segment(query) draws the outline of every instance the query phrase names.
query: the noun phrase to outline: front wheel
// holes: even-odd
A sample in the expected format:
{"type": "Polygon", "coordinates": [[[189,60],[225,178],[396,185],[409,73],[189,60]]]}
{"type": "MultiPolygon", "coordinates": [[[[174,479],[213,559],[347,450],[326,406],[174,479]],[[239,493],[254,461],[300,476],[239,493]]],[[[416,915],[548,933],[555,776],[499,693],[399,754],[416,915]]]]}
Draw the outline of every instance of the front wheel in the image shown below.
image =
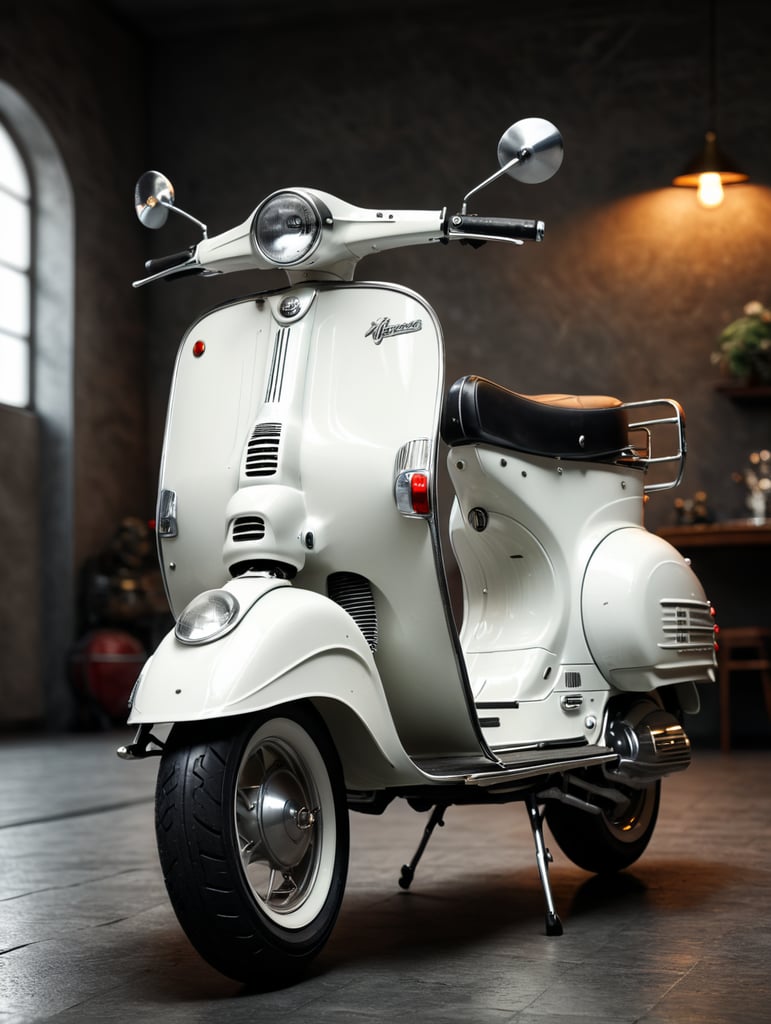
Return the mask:
{"type": "Polygon", "coordinates": [[[277,982],[298,973],[321,949],[331,933],[343,898],[349,855],[349,830],[343,778],[339,760],[322,720],[310,706],[294,705],[259,715],[175,727],[161,761],[156,792],[156,833],[161,864],[170,900],[180,923],[195,948],[217,971],[242,982],[277,982]]]}
{"type": "Polygon", "coordinates": [[[628,867],[640,857],[650,841],[657,821],[661,784],[660,780],[648,786],[639,789],[617,785],[613,788],[620,798],[616,804],[598,804],[598,813],[591,813],[563,803],[549,801],[545,813],[546,822],[563,853],[576,865],[588,871],[600,874],[616,872],[628,867]]]}

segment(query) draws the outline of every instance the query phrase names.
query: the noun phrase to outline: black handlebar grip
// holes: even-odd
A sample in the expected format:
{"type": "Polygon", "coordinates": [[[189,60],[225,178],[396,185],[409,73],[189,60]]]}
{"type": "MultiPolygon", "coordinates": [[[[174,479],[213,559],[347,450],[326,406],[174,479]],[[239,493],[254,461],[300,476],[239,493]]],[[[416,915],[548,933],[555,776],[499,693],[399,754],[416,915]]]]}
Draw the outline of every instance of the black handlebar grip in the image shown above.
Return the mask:
{"type": "Polygon", "coordinates": [[[451,231],[459,233],[474,235],[482,235],[493,238],[533,240],[540,241],[544,235],[545,226],[543,221],[492,217],[482,217],[474,215],[464,215],[456,214],[450,218],[449,226],[451,231]]]}
{"type": "Polygon", "coordinates": [[[145,269],[152,273],[157,273],[177,266],[181,266],[188,262],[194,251],[191,247],[184,251],[145,261],[145,269]]]}

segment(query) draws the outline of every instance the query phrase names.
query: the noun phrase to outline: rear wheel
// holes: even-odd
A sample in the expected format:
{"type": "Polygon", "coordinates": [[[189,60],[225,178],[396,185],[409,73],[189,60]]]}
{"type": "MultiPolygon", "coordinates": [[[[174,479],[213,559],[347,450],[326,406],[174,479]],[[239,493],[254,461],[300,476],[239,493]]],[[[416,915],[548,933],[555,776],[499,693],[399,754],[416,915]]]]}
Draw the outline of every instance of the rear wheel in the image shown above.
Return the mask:
{"type": "Polygon", "coordinates": [[[162,869],[173,908],[191,943],[210,964],[227,976],[246,982],[273,982],[297,973],[320,951],[330,935],[342,901],[348,865],[349,833],[344,784],[339,760],[322,720],[311,707],[296,705],[261,715],[175,728],[161,762],[156,793],[156,833],[162,869]]]}
{"type": "Polygon", "coordinates": [[[545,813],[546,822],[563,853],[578,866],[588,871],[601,874],[616,872],[628,867],[640,857],[649,843],[655,827],[659,808],[661,781],[640,789],[613,784],[613,788],[620,798],[616,803],[598,802],[599,813],[591,813],[560,802],[548,802],[545,813]]]}

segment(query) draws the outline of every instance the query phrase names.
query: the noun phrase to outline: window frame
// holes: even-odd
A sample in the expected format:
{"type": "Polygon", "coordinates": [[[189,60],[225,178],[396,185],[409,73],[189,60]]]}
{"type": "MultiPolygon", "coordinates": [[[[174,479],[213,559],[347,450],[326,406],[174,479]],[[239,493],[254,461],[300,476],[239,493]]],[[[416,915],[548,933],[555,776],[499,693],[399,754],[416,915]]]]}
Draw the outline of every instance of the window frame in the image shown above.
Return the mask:
{"type": "Polygon", "coordinates": [[[3,404],[0,408],[4,421],[11,424],[15,416],[34,417],[39,427],[39,476],[41,488],[36,529],[46,552],[40,566],[41,672],[46,720],[50,728],[65,729],[71,724],[72,691],[66,668],[76,631],[77,577],[75,563],[75,404],[74,381],[75,343],[76,210],[74,188],[63,157],[49,126],[36,109],[14,85],[0,76],[0,116],[26,158],[34,191],[32,230],[32,318],[33,339],[31,375],[35,407],[26,409],[3,404]]]}
{"type": "Polygon", "coordinates": [[[29,256],[27,269],[23,270],[0,259],[0,266],[14,272],[23,273],[27,279],[27,334],[19,334],[0,323],[0,332],[8,337],[18,339],[26,344],[27,359],[26,372],[26,401],[22,403],[8,401],[0,397],[0,403],[7,407],[30,410],[35,408],[35,353],[36,303],[35,299],[36,279],[37,245],[36,218],[37,214],[36,191],[31,162],[23,144],[11,123],[0,111],[0,129],[6,134],[18,157],[25,174],[29,197],[20,196],[0,179],[0,191],[26,206],[27,210],[27,240],[29,256]]]}

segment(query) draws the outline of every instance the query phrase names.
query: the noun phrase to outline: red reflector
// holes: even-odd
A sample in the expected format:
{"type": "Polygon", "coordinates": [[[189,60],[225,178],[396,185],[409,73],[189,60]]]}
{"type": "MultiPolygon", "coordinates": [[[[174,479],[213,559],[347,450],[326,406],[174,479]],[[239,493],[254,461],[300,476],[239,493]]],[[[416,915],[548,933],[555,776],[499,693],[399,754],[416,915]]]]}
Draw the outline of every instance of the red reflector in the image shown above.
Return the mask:
{"type": "Polygon", "coordinates": [[[427,515],[431,512],[429,499],[428,486],[428,478],[426,474],[420,473],[413,473],[410,481],[411,495],[411,501],[413,512],[417,514],[427,515]]]}
{"type": "Polygon", "coordinates": [[[201,340],[197,340],[194,344],[192,349],[194,357],[199,358],[204,354],[206,347],[205,342],[201,340]]]}

